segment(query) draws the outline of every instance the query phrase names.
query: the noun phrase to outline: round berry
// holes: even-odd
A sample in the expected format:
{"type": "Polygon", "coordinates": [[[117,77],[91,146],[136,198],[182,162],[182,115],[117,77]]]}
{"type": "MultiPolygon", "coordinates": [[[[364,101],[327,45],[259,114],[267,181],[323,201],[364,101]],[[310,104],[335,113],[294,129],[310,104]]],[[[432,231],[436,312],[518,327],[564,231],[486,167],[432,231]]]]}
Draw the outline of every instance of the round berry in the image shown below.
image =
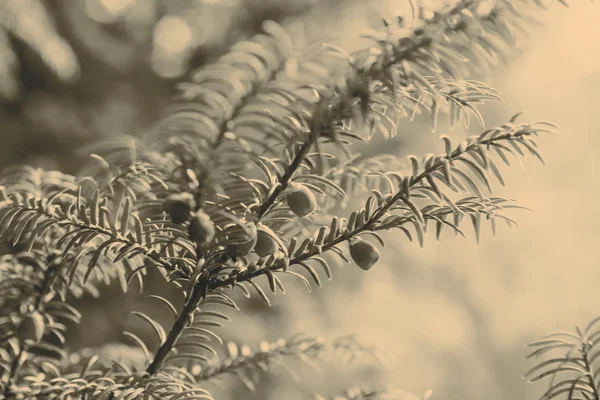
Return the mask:
{"type": "Polygon", "coordinates": [[[367,78],[356,73],[346,79],[346,84],[348,88],[349,94],[354,97],[358,97],[362,99],[364,98],[368,98],[370,92],[369,89],[369,82],[367,78]]]}
{"type": "Polygon", "coordinates": [[[189,231],[189,235],[191,240],[195,242],[199,245],[205,245],[210,242],[214,238],[215,234],[215,228],[213,223],[209,216],[201,210],[198,210],[195,214],[190,222],[189,231]]]}
{"type": "Polygon", "coordinates": [[[290,209],[299,217],[303,218],[314,212],[317,208],[317,201],[312,191],[304,185],[291,182],[287,190],[286,200],[290,209]]]}
{"type": "Polygon", "coordinates": [[[379,260],[380,256],[379,250],[371,243],[363,239],[359,238],[353,238],[350,242],[350,252],[351,256],[354,261],[360,268],[364,270],[368,270],[379,260]]]}
{"type": "Polygon", "coordinates": [[[44,334],[45,328],[45,322],[43,316],[38,312],[36,311],[26,316],[19,326],[17,332],[18,337],[21,342],[30,341],[34,343],[39,343],[42,338],[44,334]]]}
{"type": "Polygon", "coordinates": [[[277,242],[274,238],[275,234],[269,227],[262,225],[257,229],[257,240],[255,245],[254,250],[259,257],[265,257],[274,253],[278,250],[278,246],[277,242]]]}
{"type": "Polygon", "coordinates": [[[189,220],[191,213],[195,206],[195,201],[193,195],[189,193],[178,193],[176,194],[172,194],[168,196],[163,205],[163,210],[167,212],[170,216],[173,222],[180,224],[189,220]]]}
{"type": "Polygon", "coordinates": [[[257,242],[257,238],[258,232],[255,223],[249,223],[245,225],[246,231],[245,229],[244,235],[245,241],[240,243],[236,245],[236,255],[242,257],[248,255],[254,248],[257,242]]]}

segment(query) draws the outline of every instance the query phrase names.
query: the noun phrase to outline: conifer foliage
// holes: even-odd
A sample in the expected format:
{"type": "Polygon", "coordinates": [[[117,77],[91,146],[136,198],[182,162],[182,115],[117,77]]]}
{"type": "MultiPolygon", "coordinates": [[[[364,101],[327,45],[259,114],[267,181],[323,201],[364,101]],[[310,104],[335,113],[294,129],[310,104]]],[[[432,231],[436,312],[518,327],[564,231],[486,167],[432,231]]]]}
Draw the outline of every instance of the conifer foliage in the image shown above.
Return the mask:
{"type": "MultiPolygon", "coordinates": [[[[333,276],[330,254],[365,270],[376,268],[385,231],[397,231],[423,245],[424,235],[434,228],[437,238],[447,229],[462,235],[466,220],[478,238],[482,223],[513,222],[506,212],[519,206],[512,200],[491,196],[492,180],[504,184],[501,167],[529,154],[542,160],[536,139],[542,134],[555,132],[557,127],[545,122],[520,122],[517,115],[501,126],[486,129],[477,105],[502,99],[496,90],[468,76],[487,74],[491,67],[506,57],[541,4],[537,2],[460,0],[435,11],[413,5],[413,21],[392,17],[364,35],[372,41],[366,48],[350,53],[330,44],[300,50],[279,23],[264,21],[262,33],[239,42],[215,62],[195,70],[188,81],[178,84],[178,94],[158,125],[144,138],[120,137],[105,141],[79,176],[21,166],[7,168],[0,179],[0,234],[8,250],[0,260],[0,392],[6,399],[213,399],[205,383],[218,375],[233,374],[253,389],[262,374],[280,371],[290,357],[318,362],[324,354],[342,357],[376,353],[347,337],[332,341],[303,337],[262,343],[257,351],[243,345],[223,344],[218,330],[229,318],[227,310],[239,308],[230,295],[235,289],[271,304],[270,293],[284,292],[286,275],[302,281],[308,289],[333,276]],[[123,339],[132,349],[124,359],[115,350],[86,354],[71,350],[64,337],[69,324],[79,322],[82,316],[70,303],[72,296],[99,295],[101,285],[117,279],[125,292],[134,280],[141,286],[149,269],[159,271],[181,294],[181,306],[151,292],[146,299],[172,312],[173,324],[165,327],[148,314],[133,311],[157,339],[148,344],[133,332],[123,332],[123,339]],[[353,144],[381,135],[394,138],[399,120],[429,112],[434,130],[440,114],[448,114],[451,125],[481,124],[481,133],[456,144],[443,135],[444,153],[404,158],[391,155],[362,157],[353,151],[353,144]],[[363,205],[356,210],[339,209],[350,197],[363,205]]],[[[408,397],[394,388],[348,389],[335,399],[391,399],[408,397]]],[[[583,378],[575,385],[589,385],[583,378]]]]}
{"type": "Polygon", "coordinates": [[[600,357],[600,317],[594,319],[583,329],[577,326],[575,332],[560,332],[552,334],[543,339],[529,344],[531,351],[526,358],[539,360],[524,376],[531,382],[547,382],[547,388],[539,399],[543,400],[556,399],[563,399],[570,400],[579,399],[592,400],[600,398],[600,368],[598,364],[600,357]]]}

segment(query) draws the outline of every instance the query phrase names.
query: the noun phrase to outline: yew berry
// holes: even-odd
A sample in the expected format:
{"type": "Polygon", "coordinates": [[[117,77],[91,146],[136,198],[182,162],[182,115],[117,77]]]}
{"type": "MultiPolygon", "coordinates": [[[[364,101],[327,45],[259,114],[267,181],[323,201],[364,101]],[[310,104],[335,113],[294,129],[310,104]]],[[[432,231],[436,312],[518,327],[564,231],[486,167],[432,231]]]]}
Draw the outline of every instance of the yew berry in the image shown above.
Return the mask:
{"type": "Polygon", "coordinates": [[[180,224],[188,220],[189,220],[191,213],[195,206],[195,200],[192,194],[186,192],[182,193],[178,193],[169,195],[165,201],[163,205],[163,210],[167,212],[170,216],[173,222],[180,224]]]}
{"type": "Polygon", "coordinates": [[[31,341],[35,343],[39,343],[42,338],[44,334],[45,328],[45,322],[43,316],[38,312],[36,311],[26,316],[19,326],[17,331],[17,335],[20,341],[23,343],[26,341],[31,341]]]}
{"type": "Polygon", "coordinates": [[[236,255],[242,257],[248,255],[254,248],[257,242],[257,238],[258,232],[255,223],[249,223],[245,225],[245,231],[244,236],[245,241],[235,245],[236,249],[236,255]]]}
{"type": "Polygon", "coordinates": [[[380,256],[379,250],[371,243],[363,239],[359,238],[353,238],[350,242],[350,252],[351,256],[354,261],[360,268],[364,270],[368,270],[379,260],[380,256]]]}
{"type": "Polygon", "coordinates": [[[317,201],[312,191],[304,185],[292,182],[288,186],[286,198],[289,207],[297,216],[302,218],[307,216],[314,212],[317,208],[317,201]]]}
{"type": "Polygon", "coordinates": [[[201,210],[198,210],[195,214],[190,222],[189,231],[189,235],[191,240],[195,242],[199,245],[205,245],[213,239],[215,235],[215,228],[213,223],[209,216],[201,210]]]}
{"type": "Polygon", "coordinates": [[[277,242],[274,238],[275,234],[269,227],[262,225],[257,229],[257,240],[255,245],[254,250],[259,257],[265,257],[274,253],[278,250],[278,246],[277,242]]]}

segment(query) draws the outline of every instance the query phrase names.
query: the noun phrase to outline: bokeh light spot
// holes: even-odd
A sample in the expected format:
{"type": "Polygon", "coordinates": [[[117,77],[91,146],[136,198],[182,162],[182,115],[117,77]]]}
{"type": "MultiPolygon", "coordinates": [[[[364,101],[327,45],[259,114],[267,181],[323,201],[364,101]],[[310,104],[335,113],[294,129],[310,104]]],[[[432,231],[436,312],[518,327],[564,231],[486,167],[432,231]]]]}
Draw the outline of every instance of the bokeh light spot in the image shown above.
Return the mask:
{"type": "Polygon", "coordinates": [[[158,49],[159,51],[167,53],[181,53],[188,49],[191,45],[192,39],[192,32],[188,23],[181,17],[172,15],[163,17],[156,25],[154,31],[154,44],[158,49]]]}

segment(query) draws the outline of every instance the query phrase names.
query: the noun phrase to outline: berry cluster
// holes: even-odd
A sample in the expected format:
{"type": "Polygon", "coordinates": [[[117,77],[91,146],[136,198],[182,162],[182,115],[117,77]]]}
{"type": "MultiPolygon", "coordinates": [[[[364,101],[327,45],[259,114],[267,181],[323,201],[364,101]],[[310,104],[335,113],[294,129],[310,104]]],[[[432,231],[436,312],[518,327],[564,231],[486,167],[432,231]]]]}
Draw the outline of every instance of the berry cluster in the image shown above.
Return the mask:
{"type": "MultiPolygon", "coordinates": [[[[200,208],[193,194],[187,192],[170,194],[163,204],[163,209],[175,224],[183,224],[189,222],[188,232],[191,240],[201,247],[211,242],[215,236],[215,227],[210,217],[200,208]]],[[[245,257],[253,251],[260,257],[267,257],[279,251],[281,242],[276,233],[266,225],[259,222],[242,221],[244,233],[235,245],[229,245],[229,253],[235,257],[245,257]]],[[[316,198],[312,191],[305,185],[299,183],[291,182],[286,190],[285,199],[290,210],[300,218],[305,218],[317,211],[318,207],[316,198]]],[[[369,270],[379,259],[379,251],[372,243],[360,238],[353,238],[349,241],[351,257],[362,270],[369,270]]]]}

